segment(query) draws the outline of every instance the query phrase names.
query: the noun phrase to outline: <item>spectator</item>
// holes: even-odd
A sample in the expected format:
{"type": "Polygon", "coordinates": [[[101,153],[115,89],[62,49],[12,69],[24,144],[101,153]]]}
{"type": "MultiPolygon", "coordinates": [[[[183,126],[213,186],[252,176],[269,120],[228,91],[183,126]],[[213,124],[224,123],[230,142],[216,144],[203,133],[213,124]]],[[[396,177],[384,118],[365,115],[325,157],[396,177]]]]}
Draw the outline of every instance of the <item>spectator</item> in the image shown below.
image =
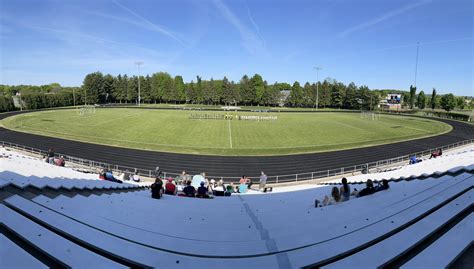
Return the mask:
{"type": "Polygon", "coordinates": [[[178,184],[181,185],[185,185],[185,184],[189,179],[187,173],[186,175],[186,171],[183,170],[180,176],[179,175],[178,184]]]}
{"type": "Polygon", "coordinates": [[[48,151],[47,156],[49,165],[50,164],[54,164],[54,158],[55,154],[53,150],[53,149],[50,148],[48,151]]]}
{"type": "Polygon", "coordinates": [[[176,195],[177,191],[177,188],[173,181],[172,177],[168,178],[168,181],[165,186],[165,194],[172,195],[176,195]]]}
{"type": "Polygon", "coordinates": [[[414,164],[418,163],[422,161],[421,159],[417,159],[415,155],[411,156],[410,159],[409,164],[411,164],[409,165],[414,164]]]}
{"type": "Polygon", "coordinates": [[[106,180],[106,173],[105,169],[102,169],[99,173],[99,179],[104,180],[106,180]]]}
{"type": "Polygon", "coordinates": [[[65,165],[65,161],[63,156],[59,156],[61,157],[59,158],[55,161],[55,163],[57,166],[61,166],[64,167],[65,165]]]}
{"type": "Polygon", "coordinates": [[[343,201],[342,200],[341,196],[337,187],[333,187],[331,193],[331,197],[325,196],[322,203],[318,200],[315,200],[315,207],[319,207],[323,206],[334,205],[338,204],[343,201]]]}
{"type": "Polygon", "coordinates": [[[209,198],[208,194],[208,190],[205,186],[205,182],[201,182],[200,185],[200,187],[198,187],[196,197],[201,198],[209,198]]]}
{"type": "Polygon", "coordinates": [[[158,165],[155,169],[154,174],[155,178],[160,178],[162,173],[158,165]]]}
{"type": "Polygon", "coordinates": [[[213,193],[215,188],[216,188],[217,184],[216,186],[216,181],[213,179],[211,179],[208,186],[208,191],[211,193],[213,193]]]}
{"type": "Polygon", "coordinates": [[[382,180],[382,184],[379,183],[377,187],[375,189],[376,192],[389,189],[389,184],[388,180],[384,179],[382,180]]]}
{"type": "Polygon", "coordinates": [[[232,182],[230,185],[229,183],[226,187],[226,191],[224,195],[227,196],[231,196],[231,195],[234,190],[234,187],[232,182]]]}
{"type": "Polygon", "coordinates": [[[133,181],[136,182],[140,182],[140,178],[137,172],[135,172],[132,178],[133,181]]]}
{"type": "Polygon", "coordinates": [[[124,183],[120,180],[115,178],[112,172],[110,171],[106,171],[105,174],[105,180],[107,180],[113,182],[120,183],[124,183]]]}
{"type": "Polygon", "coordinates": [[[247,183],[246,176],[244,175],[240,178],[239,183],[242,184],[246,184],[247,183]]]}
{"type": "Polygon", "coordinates": [[[366,188],[365,188],[360,191],[359,191],[356,189],[354,190],[353,195],[355,195],[357,197],[361,197],[372,194],[375,192],[375,188],[374,188],[372,180],[368,179],[366,183],[366,188]]]}
{"type": "Polygon", "coordinates": [[[267,175],[262,171],[261,170],[261,174],[259,182],[259,190],[262,191],[264,190],[266,185],[267,179],[267,175]]]}
{"type": "Polygon", "coordinates": [[[250,189],[253,184],[252,180],[250,180],[252,179],[247,177],[246,180],[246,184],[248,189],[250,189]]]}
{"type": "Polygon", "coordinates": [[[442,150],[440,149],[438,150],[437,150],[432,153],[431,152],[430,160],[431,158],[435,158],[441,156],[442,156],[442,150]]]}
{"type": "Polygon", "coordinates": [[[342,185],[340,189],[340,193],[341,195],[342,201],[346,201],[350,199],[350,193],[351,195],[350,188],[350,187],[347,182],[347,180],[344,176],[341,181],[342,181],[342,185]]]}
{"type": "Polygon", "coordinates": [[[156,199],[160,199],[161,198],[163,183],[160,178],[156,178],[154,183],[151,186],[151,188],[152,198],[156,199]]]}
{"type": "Polygon", "coordinates": [[[122,181],[126,180],[125,172],[121,171],[123,172],[119,175],[118,179],[122,181]]]}
{"type": "Polygon", "coordinates": [[[222,179],[218,181],[217,185],[214,189],[214,192],[213,192],[215,196],[225,196],[225,189],[223,184],[223,180],[222,179]]]}
{"type": "Polygon", "coordinates": [[[184,194],[188,197],[195,197],[196,189],[191,185],[191,181],[188,180],[186,183],[186,187],[183,190],[184,194]]]}

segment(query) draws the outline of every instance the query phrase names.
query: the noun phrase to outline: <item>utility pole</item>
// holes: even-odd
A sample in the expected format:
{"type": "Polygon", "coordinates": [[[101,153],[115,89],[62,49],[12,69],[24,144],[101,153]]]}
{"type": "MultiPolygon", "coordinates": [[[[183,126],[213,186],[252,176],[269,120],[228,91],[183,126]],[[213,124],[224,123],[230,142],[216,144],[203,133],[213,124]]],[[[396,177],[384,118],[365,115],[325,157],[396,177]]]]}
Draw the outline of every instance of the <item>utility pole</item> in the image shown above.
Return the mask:
{"type": "Polygon", "coordinates": [[[140,86],[140,66],[144,63],[140,61],[135,62],[136,66],[137,64],[138,70],[138,105],[139,107],[141,103],[140,86]]]}
{"type": "Polygon", "coordinates": [[[417,47],[416,58],[415,73],[414,86],[416,89],[417,77],[417,67],[418,63],[419,49],[419,42],[417,42],[417,47]]]}
{"type": "Polygon", "coordinates": [[[316,90],[317,90],[316,95],[316,109],[318,109],[319,105],[319,87],[318,89],[319,81],[319,71],[323,69],[320,67],[314,67],[315,70],[316,68],[317,75],[316,90]]]}

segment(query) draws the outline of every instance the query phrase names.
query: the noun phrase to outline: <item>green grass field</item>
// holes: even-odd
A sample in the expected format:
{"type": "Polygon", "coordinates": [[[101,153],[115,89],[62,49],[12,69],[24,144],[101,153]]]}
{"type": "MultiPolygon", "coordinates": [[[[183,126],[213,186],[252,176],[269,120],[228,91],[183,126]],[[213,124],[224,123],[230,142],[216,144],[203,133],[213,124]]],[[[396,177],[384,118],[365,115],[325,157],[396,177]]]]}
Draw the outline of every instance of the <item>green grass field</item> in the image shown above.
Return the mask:
{"type": "Polygon", "coordinates": [[[231,112],[235,115],[275,115],[279,119],[272,122],[268,121],[210,120],[195,120],[189,119],[190,114],[225,114],[225,112],[135,109],[129,108],[110,108],[108,109],[97,109],[95,114],[80,116],[75,109],[27,113],[7,118],[1,122],[4,127],[19,131],[95,143],[124,147],[171,152],[222,155],[276,155],[338,150],[390,143],[440,134],[451,130],[450,126],[440,122],[422,118],[381,115],[378,120],[362,118],[360,113],[338,113],[334,112],[318,113],[271,113],[231,112]]]}

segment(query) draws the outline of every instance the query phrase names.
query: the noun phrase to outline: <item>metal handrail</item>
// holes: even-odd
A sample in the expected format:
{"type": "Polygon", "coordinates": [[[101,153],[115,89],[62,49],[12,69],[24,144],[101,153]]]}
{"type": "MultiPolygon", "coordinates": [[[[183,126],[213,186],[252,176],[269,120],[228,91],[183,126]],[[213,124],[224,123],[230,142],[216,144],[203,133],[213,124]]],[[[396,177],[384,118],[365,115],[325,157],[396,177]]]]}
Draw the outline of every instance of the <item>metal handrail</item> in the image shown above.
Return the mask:
{"type": "MultiPolygon", "coordinates": [[[[311,180],[320,178],[324,178],[359,172],[369,172],[374,169],[378,169],[403,162],[407,162],[411,156],[424,157],[429,155],[436,149],[447,150],[461,146],[472,144],[474,139],[470,139],[438,147],[393,158],[386,159],[373,162],[355,165],[333,169],[293,174],[272,176],[268,176],[267,183],[275,183],[294,182],[306,180],[311,180]]],[[[153,170],[117,165],[85,159],[67,155],[56,153],[56,156],[64,156],[65,160],[69,163],[90,167],[92,169],[105,168],[114,171],[126,171],[135,172],[142,176],[152,177],[155,171],[153,170]]],[[[25,151],[32,154],[36,154],[42,156],[46,155],[47,151],[31,147],[5,141],[1,141],[1,145],[4,147],[25,151]]],[[[226,182],[237,182],[240,177],[228,177],[207,175],[208,178],[222,179],[226,182]]],[[[179,173],[163,172],[163,177],[176,177],[180,175],[179,173]]]]}

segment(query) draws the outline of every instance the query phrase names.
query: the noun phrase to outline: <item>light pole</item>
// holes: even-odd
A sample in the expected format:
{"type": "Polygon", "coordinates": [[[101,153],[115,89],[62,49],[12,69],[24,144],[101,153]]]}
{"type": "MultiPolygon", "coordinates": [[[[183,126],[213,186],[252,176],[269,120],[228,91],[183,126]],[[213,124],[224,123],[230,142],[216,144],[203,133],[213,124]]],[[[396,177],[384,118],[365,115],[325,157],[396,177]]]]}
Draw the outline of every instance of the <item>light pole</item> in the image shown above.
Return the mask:
{"type": "Polygon", "coordinates": [[[317,89],[316,96],[316,109],[318,109],[319,105],[319,90],[318,86],[319,80],[319,71],[323,69],[320,67],[314,67],[314,69],[316,69],[317,74],[316,91],[317,89]]]}
{"type": "Polygon", "coordinates": [[[417,42],[417,46],[416,59],[415,72],[414,87],[416,87],[417,77],[417,68],[418,64],[419,48],[419,42],[417,42]]]}
{"type": "Polygon", "coordinates": [[[140,66],[144,63],[140,61],[135,62],[136,66],[137,64],[138,70],[138,105],[139,107],[141,103],[140,88],[140,66]]]}

